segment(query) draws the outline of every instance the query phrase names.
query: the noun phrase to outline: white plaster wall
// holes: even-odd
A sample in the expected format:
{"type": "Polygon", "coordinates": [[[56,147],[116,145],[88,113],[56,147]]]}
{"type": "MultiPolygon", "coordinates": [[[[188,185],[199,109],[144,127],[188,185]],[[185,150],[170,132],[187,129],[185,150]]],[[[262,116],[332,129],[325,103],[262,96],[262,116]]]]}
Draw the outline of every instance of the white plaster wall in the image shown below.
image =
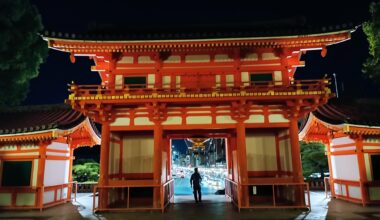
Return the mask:
{"type": "Polygon", "coordinates": [[[61,143],[57,142],[52,142],[51,144],[47,146],[47,149],[51,149],[64,150],[68,151],[69,149],[69,148],[68,144],[61,143]]]}
{"type": "Polygon", "coordinates": [[[214,59],[216,63],[217,62],[227,62],[231,61],[230,62],[234,60],[232,59],[226,54],[216,54],[214,59]]]}
{"type": "MultiPolygon", "coordinates": [[[[32,186],[35,187],[37,186],[38,169],[38,163],[39,159],[34,159],[33,162],[32,180],[32,186]]],[[[1,171],[1,167],[0,169],[1,171]]]]}
{"type": "Polygon", "coordinates": [[[364,159],[366,171],[368,181],[372,181],[372,175],[371,168],[370,159],[370,155],[368,153],[364,153],[364,159]]]}
{"type": "Polygon", "coordinates": [[[12,201],[12,194],[10,193],[0,193],[0,206],[10,206],[12,201]]]}
{"type": "Polygon", "coordinates": [[[360,187],[354,186],[348,186],[349,197],[350,196],[352,198],[361,199],[362,197],[360,187]]]}
{"type": "Polygon", "coordinates": [[[136,117],[134,120],[135,125],[154,125],[154,123],[150,121],[148,117],[136,117]]]}
{"type": "Polygon", "coordinates": [[[171,76],[163,76],[162,80],[163,86],[163,88],[170,88],[171,84],[171,76]]]}
{"type": "Polygon", "coordinates": [[[164,59],[164,63],[180,63],[181,59],[179,55],[173,55],[169,56],[165,61],[164,59]]]}
{"type": "Polygon", "coordinates": [[[148,88],[154,88],[155,78],[155,74],[148,74],[147,80],[148,86],[148,88]]]}
{"type": "Polygon", "coordinates": [[[130,125],[130,118],[116,118],[116,120],[112,123],[110,124],[111,128],[113,126],[126,126],[130,125]]]}
{"type": "Polygon", "coordinates": [[[221,116],[216,116],[216,123],[219,124],[232,124],[236,123],[236,121],[232,119],[233,118],[229,115],[225,115],[221,116]]]}
{"type": "Polygon", "coordinates": [[[187,55],[185,58],[185,62],[191,63],[198,62],[202,62],[202,63],[206,62],[210,62],[210,56],[208,55],[187,55]]]}
{"type": "Polygon", "coordinates": [[[258,59],[258,54],[256,53],[249,53],[241,60],[244,61],[257,61],[258,59]]]}
{"type": "Polygon", "coordinates": [[[380,200],[380,187],[369,187],[369,194],[370,200],[380,200]]]}
{"type": "Polygon", "coordinates": [[[154,63],[153,59],[152,61],[151,58],[148,56],[139,56],[138,59],[138,63],[154,63]]]}
{"type": "Polygon", "coordinates": [[[250,115],[248,119],[244,122],[247,123],[264,123],[265,120],[264,115],[253,114],[255,115],[250,115]]]}
{"type": "Polygon", "coordinates": [[[43,203],[45,204],[49,203],[54,202],[54,191],[55,190],[51,191],[44,192],[44,196],[43,203]]]}
{"type": "Polygon", "coordinates": [[[336,179],[346,180],[357,181],[360,179],[358,165],[357,156],[355,155],[334,155],[332,156],[331,157],[331,161],[334,177],[336,179]]]}
{"type": "Polygon", "coordinates": [[[123,173],[149,173],[153,172],[153,160],[154,140],[153,136],[137,136],[131,137],[123,137],[123,173]]]}
{"type": "Polygon", "coordinates": [[[261,133],[259,134],[246,134],[246,139],[247,165],[248,171],[272,171],[277,170],[276,150],[275,139],[275,133],[261,133]]]}
{"type": "Polygon", "coordinates": [[[334,183],[334,190],[335,194],[340,195],[342,195],[342,191],[341,186],[340,184],[334,183]]]}
{"type": "Polygon", "coordinates": [[[211,124],[212,122],[212,117],[210,116],[190,116],[186,117],[186,123],[189,124],[211,124]]]}
{"type": "Polygon", "coordinates": [[[279,59],[281,58],[277,56],[273,53],[268,52],[266,53],[262,53],[262,59],[265,60],[274,60],[279,59]]]}
{"type": "Polygon", "coordinates": [[[123,77],[124,79],[123,75],[116,75],[115,78],[115,88],[118,89],[122,89],[123,87],[124,82],[123,81],[123,77]]]}
{"type": "Polygon", "coordinates": [[[118,63],[123,64],[132,64],[134,60],[133,56],[123,56],[121,60],[119,61],[118,62],[118,63]]]}
{"type": "Polygon", "coordinates": [[[45,165],[44,186],[50,186],[68,183],[68,178],[70,170],[69,169],[69,160],[46,160],[45,165]]]}
{"type": "Polygon", "coordinates": [[[110,142],[109,155],[110,156],[109,161],[109,174],[114,174],[119,173],[119,169],[120,153],[120,144],[118,143],[110,142]]]}
{"type": "Polygon", "coordinates": [[[177,125],[182,124],[182,117],[178,116],[170,116],[166,118],[168,119],[161,124],[165,125],[177,125]]]}
{"type": "Polygon", "coordinates": [[[272,123],[285,123],[289,122],[289,120],[285,118],[284,117],[282,114],[270,114],[269,117],[269,122],[272,123]]]}
{"type": "Polygon", "coordinates": [[[35,193],[17,193],[16,202],[16,206],[34,206],[35,204],[35,193]]]}
{"type": "Polygon", "coordinates": [[[355,144],[355,141],[347,136],[345,137],[336,138],[332,139],[331,144],[332,146],[335,145],[347,144],[351,143],[355,144]]]}
{"type": "Polygon", "coordinates": [[[281,167],[283,171],[292,171],[292,162],[291,147],[290,140],[288,139],[284,139],[279,141],[280,157],[281,167]]]}

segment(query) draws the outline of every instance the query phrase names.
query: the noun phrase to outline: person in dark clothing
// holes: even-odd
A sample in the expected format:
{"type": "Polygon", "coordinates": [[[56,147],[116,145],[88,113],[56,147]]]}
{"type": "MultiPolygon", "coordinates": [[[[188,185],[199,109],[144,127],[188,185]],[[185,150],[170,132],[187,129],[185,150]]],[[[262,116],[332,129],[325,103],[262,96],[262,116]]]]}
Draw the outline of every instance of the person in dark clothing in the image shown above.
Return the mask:
{"type": "Polygon", "coordinates": [[[191,187],[193,187],[193,190],[194,198],[196,202],[197,203],[202,201],[201,198],[201,190],[200,183],[202,180],[202,179],[198,171],[198,168],[194,168],[194,173],[191,175],[190,182],[191,187]],[[198,199],[199,197],[199,201],[198,199]]]}

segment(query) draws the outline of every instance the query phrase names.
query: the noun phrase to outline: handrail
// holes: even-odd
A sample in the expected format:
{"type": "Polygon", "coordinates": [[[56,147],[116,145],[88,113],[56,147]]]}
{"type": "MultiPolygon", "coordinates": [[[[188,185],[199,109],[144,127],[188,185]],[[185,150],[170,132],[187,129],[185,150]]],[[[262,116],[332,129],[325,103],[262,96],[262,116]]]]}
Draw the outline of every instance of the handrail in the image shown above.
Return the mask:
{"type": "Polygon", "coordinates": [[[295,80],[288,84],[285,84],[281,81],[277,81],[259,82],[253,83],[249,81],[241,82],[240,84],[228,83],[224,86],[220,85],[212,87],[184,87],[177,83],[174,88],[169,84],[164,84],[158,88],[155,84],[135,85],[93,85],[83,85],[69,84],[69,90],[72,94],[82,96],[111,95],[136,94],[141,95],[148,95],[152,94],[161,95],[171,95],[189,93],[199,93],[206,94],[221,93],[252,92],[266,92],[271,91],[275,92],[304,91],[319,91],[324,89],[330,83],[328,79],[323,79],[319,80],[295,80]]]}
{"type": "MultiPolygon", "coordinates": [[[[238,183],[232,180],[225,178],[226,182],[229,182],[237,186],[238,191],[237,194],[238,198],[236,198],[238,202],[237,205],[234,199],[232,193],[233,192],[228,192],[232,195],[227,194],[232,200],[239,210],[239,212],[241,208],[270,208],[268,207],[275,208],[298,208],[296,207],[302,208],[304,207],[310,209],[311,211],[310,194],[309,183],[296,183],[292,182],[280,183],[238,183]],[[262,206],[246,204],[248,205],[244,207],[241,206],[241,200],[240,191],[242,187],[247,187],[250,186],[272,186],[272,206],[262,205],[260,205],[262,206]],[[303,205],[279,205],[276,200],[275,190],[275,186],[306,186],[307,200],[307,204],[303,205]]],[[[227,192],[227,184],[226,186],[226,194],[227,192]]]]}
{"type": "MultiPolygon", "coordinates": [[[[92,203],[93,209],[93,213],[94,213],[99,210],[114,210],[116,211],[121,210],[119,211],[126,210],[140,210],[144,209],[155,210],[160,210],[163,212],[169,203],[164,204],[164,201],[165,187],[170,184],[174,182],[174,179],[170,179],[172,180],[169,180],[163,184],[154,184],[140,183],[126,182],[122,184],[118,184],[102,186],[96,185],[93,188],[93,199],[92,203]],[[129,193],[129,189],[135,187],[146,187],[159,188],[160,190],[160,200],[161,202],[160,207],[142,208],[130,208],[129,205],[129,201],[130,197],[129,193]],[[127,208],[104,208],[100,209],[100,207],[96,208],[96,195],[97,189],[111,189],[113,188],[126,188],[128,189],[127,198],[127,208]]],[[[170,198],[171,199],[173,195],[171,195],[169,199],[170,202],[170,198]]],[[[99,205],[99,199],[98,201],[98,207],[99,205]]]]}

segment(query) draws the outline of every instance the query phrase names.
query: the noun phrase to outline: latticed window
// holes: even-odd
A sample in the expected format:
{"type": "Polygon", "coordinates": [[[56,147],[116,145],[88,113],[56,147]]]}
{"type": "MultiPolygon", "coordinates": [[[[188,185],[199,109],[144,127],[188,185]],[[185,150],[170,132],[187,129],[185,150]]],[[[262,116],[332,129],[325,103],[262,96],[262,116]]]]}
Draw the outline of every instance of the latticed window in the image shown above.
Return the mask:
{"type": "Polygon", "coordinates": [[[32,161],[3,161],[2,166],[1,186],[30,186],[31,184],[32,161]]]}
{"type": "Polygon", "coordinates": [[[251,73],[250,76],[250,83],[251,85],[260,84],[264,84],[271,83],[273,80],[273,74],[271,73],[251,73]]]}
{"type": "Polygon", "coordinates": [[[130,88],[146,88],[146,77],[144,76],[129,76],[124,78],[124,82],[125,86],[129,87],[130,88]]]}
{"type": "Polygon", "coordinates": [[[371,166],[373,178],[374,181],[380,181],[380,154],[374,154],[376,155],[371,155],[371,166]]]}

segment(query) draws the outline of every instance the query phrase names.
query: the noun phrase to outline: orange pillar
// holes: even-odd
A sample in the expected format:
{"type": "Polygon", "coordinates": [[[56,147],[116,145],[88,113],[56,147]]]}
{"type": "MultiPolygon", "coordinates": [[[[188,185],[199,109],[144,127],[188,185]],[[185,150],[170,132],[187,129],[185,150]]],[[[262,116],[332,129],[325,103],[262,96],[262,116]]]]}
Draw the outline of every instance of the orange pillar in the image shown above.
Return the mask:
{"type": "Polygon", "coordinates": [[[356,153],[357,151],[358,164],[360,179],[360,185],[362,197],[362,203],[364,207],[369,201],[369,198],[367,186],[366,187],[367,177],[365,163],[364,155],[363,150],[363,139],[361,135],[360,135],[355,139],[356,145],[356,149],[357,147],[356,153]]]}
{"type": "Polygon", "coordinates": [[[232,138],[228,137],[224,139],[226,140],[225,141],[226,161],[227,166],[228,178],[230,179],[234,178],[232,176],[233,165],[232,164],[232,150],[231,139],[232,138]]]}
{"type": "Polygon", "coordinates": [[[295,182],[299,182],[300,183],[304,182],[303,176],[302,173],[302,166],[300,152],[299,138],[298,133],[298,129],[297,118],[293,117],[294,118],[290,118],[290,126],[289,131],[291,147],[293,176],[295,182]]]}
{"type": "Polygon", "coordinates": [[[69,173],[68,182],[70,183],[71,187],[68,187],[68,192],[67,199],[70,200],[71,200],[71,195],[73,190],[74,184],[71,184],[72,180],[73,182],[72,175],[73,159],[74,159],[73,154],[74,149],[70,144],[68,145],[70,153],[69,160],[69,173]]]}
{"type": "Polygon", "coordinates": [[[37,196],[39,198],[38,201],[38,205],[41,210],[43,208],[43,204],[44,190],[42,189],[44,186],[44,174],[45,170],[46,154],[47,146],[51,143],[42,142],[39,146],[39,154],[38,167],[37,182],[38,192],[39,192],[37,196]]]}
{"type": "Polygon", "coordinates": [[[278,177],[282,176],[281,159],[280,150],[279,135],[277,132],[275,137],[276,151],[276,155],[277,171],[277,177],[278,177]]]}
{"type": "MultiPolygon", "coordinates": [[[[297,183],[303,183],[304,181],[303,175],[302,172],[302,167],[299,142],[298,129],[297,118],[293,116],[290,120],[289,137],[290,135],[291,151],[292,157],[293,181],[297,183]]],[[[296,185],[295,190],[295,202],[300,204],[301,205],[305,205],[304,187],[302,186],[297,187],[296,185]]]]}
{"type": "MultiPolygon", "coordinates": [[[[162,161],[162,132],[162,127],[160,123],[156,123],[154,127],[154,148],[153,169],[153,174],[154,184],[157,185],[162,185],[161,181],[162,161]]],[[[154,190],[153,206],[156,208],[160,207],[160,187],[155,187],[154,190]]]]}
{"type": "MultiPolygon", "coordinates": [[[[99,187],[106,186],[108,185],[109,171],[109,157],[110,135],[110,123],[106,122],[102,124],[101,139],[100,160],[100,174],[98,182],[99,187]]],[[[99,208],[106,208],[107,206],[108,195],[107,190],[103,189],[99,189],[99,208]]]]}
{"type": "Polygon", "coordinates": [[[330,143],[331,143],[330,139],[328,139],[325,144],[326,144],[326,152],[328,161],[329,171],[330,175],[329,180],[331,195],[333,197],[335,197],[334,182],[334,176],[331,161],[331,147],[330,143]]]}
{"type": "Polygon", "coordinates": [[[241,194],[240,192],[241,198],[241,203],[242,207],[248,207],[249,203],[248,186],[243,184],[248,184],[247,160],[246,155],[246,141],[245,139],[246,135],[245,128],[245,124],[242,122],[238,122],[236,127],[237,143],[238,166],[239,168],[239,181],[241,189],[241,194]]]}

